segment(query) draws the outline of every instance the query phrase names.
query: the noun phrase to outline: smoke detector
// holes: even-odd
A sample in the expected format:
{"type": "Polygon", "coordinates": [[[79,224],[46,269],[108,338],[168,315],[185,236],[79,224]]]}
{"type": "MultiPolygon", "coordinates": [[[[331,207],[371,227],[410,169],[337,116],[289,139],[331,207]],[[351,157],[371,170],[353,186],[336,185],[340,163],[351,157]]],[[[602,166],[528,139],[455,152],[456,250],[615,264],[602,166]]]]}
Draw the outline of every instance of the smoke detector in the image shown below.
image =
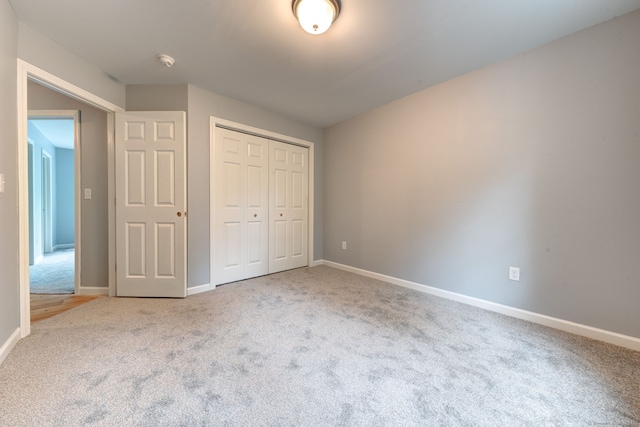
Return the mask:
{"type": "Polygon", "coordinates": [[[170,68],[174,65],[175,61],[171,56],[164,54],[160,54],[156,57],[160,63],[168,68],[170,68]]]}

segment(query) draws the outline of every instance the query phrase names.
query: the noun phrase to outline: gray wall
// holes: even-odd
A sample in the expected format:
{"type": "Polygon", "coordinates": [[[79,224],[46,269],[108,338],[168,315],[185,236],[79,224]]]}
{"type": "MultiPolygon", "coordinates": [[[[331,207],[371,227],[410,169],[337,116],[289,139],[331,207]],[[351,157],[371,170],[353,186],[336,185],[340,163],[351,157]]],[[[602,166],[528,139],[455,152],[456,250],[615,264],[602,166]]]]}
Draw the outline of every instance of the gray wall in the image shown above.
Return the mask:
{"type": "Polygon", "coordinates": [[[126,107],[127,111],[182,111],[187,112],[188,108],[188,89],[186,84],[181,84],[177,85],[130,85],[126,86],[126,107]]]}
{"type": "Polygon", "coordinates": [[[74,150],[61,148],[56,148],[56,160],[55,164],[56,184],[56,227],[56,236],[55,245],[70,245],[74,244],[75,224],[75,211],[74,164],[74,150]]]}
{"type": "Polygon", "coordinates": [[[18,189],[17,148],[16,144],[17,136],[17,113],[15,101],[17,97],[17,70],[16,65],[18,38],[18,22],[10,5],[7,0],[0,0],[0,136],[0,172],[5,175],[5,193],[0,194],[0,234],[2,241],[0,248],[0,348],[19,327],[19,294],[18,271],[18,189]]]}
{"type": "Polygon", "coordinates": [[[315,259],[322,259],[322,130],[287,118],[254,106],[203,90],[191,85],[136,85],[127,87],[127,110],[168,110],[187,111],[188,157],[188,210],[189,215],[188,230],[188,287],[198,286],[209,283],[209,259],[210,255],[209,220],[209,169],[210,117],[214,116],[259,128],[314,142],[316,153],[315,219],[316,225],[314,232],[315,246],[315,259]]]}
{"type": "Polygon", "coordinates": [[[42,69],[118,106],[125,106],[125,86],[98,68],[82,59],[56,43],[21,22],[19,24],[18,57],[23,60],[42,69]]]}
{"type": "Polygon", "coordinates": [[[635,12],[405,98],[325,130],[325,232],[324,259],[631,336],[640,337],[640,288],[637,269],[640,258],[640,77],[640,12],[635,12]],[[507,281],[508,266],[521,267],[521,282],[507,281]],[[341,241],[348,242],[348,251],[341,250],[341,241]]]}
{"type": "Polygon", "coordinates": [[[80,110],[81,189],[92,188],[92,200],[85,200],[82,197],[81,214],[81,283],[83,287],[108,287],[108,208],[107,189],[108,185],[107,156],[107,113],[34,83],[30,83],[28,87],[28,109],[33,110],[80,110]]]}

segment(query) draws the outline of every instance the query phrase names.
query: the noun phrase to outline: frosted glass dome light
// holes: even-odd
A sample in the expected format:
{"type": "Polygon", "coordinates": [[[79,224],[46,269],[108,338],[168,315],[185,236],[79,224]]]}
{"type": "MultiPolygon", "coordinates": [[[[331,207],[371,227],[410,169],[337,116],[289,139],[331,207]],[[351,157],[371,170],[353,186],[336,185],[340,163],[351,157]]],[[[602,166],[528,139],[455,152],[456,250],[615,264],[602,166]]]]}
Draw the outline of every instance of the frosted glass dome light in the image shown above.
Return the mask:
{"type": "Polygon", "coordinates": [[[321,34],[328,30],[340,13],[340,4],[338,0],[294,0],[292,4],[293,12],[303,29],[309,33],[316,35],[321,34]]]}

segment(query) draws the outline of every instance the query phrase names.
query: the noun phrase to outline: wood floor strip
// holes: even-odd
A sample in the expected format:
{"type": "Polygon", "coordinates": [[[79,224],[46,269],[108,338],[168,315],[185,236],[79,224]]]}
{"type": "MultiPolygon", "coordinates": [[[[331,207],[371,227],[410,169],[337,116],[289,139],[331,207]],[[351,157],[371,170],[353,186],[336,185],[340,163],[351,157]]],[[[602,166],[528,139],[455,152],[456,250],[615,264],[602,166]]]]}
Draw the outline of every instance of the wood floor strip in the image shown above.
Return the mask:
{"type": "Polygon", "coordinates": [[[63,312],[79,306],[102,296],[99,295],[75,295],[71,294],[59,295],[49,295],[31,294],[31,324],[54,316],[63,312]]]}

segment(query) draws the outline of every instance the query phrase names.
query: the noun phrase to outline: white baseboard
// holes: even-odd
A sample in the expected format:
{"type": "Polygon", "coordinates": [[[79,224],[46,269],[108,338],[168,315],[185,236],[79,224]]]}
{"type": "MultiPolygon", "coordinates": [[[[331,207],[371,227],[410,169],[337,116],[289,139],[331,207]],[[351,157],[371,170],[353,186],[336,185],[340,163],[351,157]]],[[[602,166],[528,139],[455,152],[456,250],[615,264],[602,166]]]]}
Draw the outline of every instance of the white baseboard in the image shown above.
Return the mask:
{"type": "Polygon", "coordinates": [[[75,248],[75,244],[73,243],[69,243],[71,244],[60,244],[53,247],[53,251],[75,248]]]}
{"type": "Polygon", "coordinates": [[[107,287],[83,287],[81,286],[77,291],[78,296],[79,295],[108,295],[109,293],[109,288],[107,287]]]}
{"type": "Polygon", "coordinates": [[[187,296],[189,296],[197,294],[215,289],[215,286],[214,286],[210,284],[205,284],[201,285],[187,288],[187,296]]]}
{"type": "Polygon", "coordinates": [[[39,263],[43,260],[44,256],[42,255],[38,255],[40,256],[35,257],[34,261],[34,265],[39,263]]]}
{"type": "Polygon", "coordinates": [[[386,282],[462,303],[542,325],[627,348],[640,352],[640,338],[633,337],[584,325],[504,305],[425,285],[341,264],[324,260],[316,265],[324,265],[386,282]]]}
{"type": "Polygon", "coordinates": [[[326,262],[323,260],[313,260],[313,261],[309,263],[309,267],[314,267],[319,266],[324,264],[326,262]]]}
{"type": "Polygon", "coordinates": [[[20,328],[17,328],[7,340],[0,348],[0,365],[2,363],[19,340],[21,336],[20,328]]]}

